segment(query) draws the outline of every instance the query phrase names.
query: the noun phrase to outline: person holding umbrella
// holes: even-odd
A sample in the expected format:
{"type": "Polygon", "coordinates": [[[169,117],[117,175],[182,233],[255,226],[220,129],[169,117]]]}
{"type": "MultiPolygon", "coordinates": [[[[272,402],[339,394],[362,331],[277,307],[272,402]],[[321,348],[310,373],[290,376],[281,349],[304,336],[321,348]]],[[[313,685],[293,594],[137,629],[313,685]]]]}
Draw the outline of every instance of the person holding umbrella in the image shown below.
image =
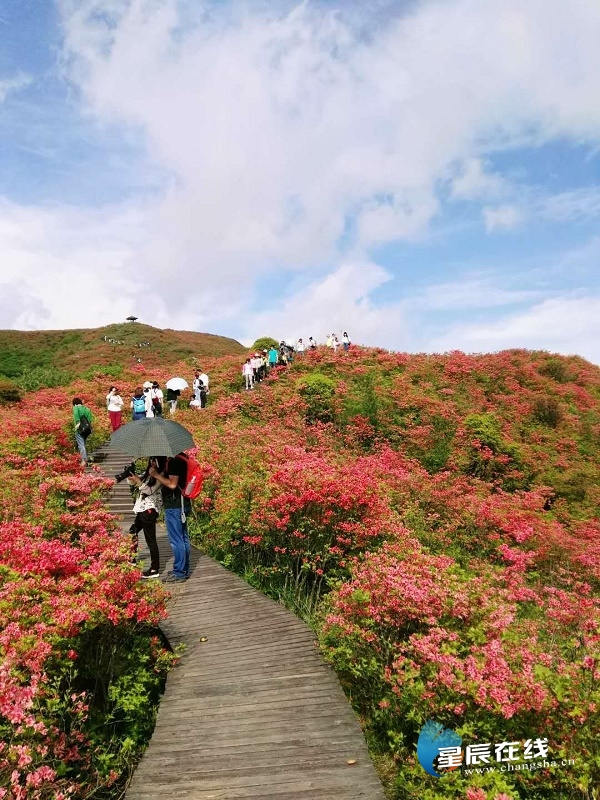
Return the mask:
{"type": "Polygon", "coordinates": [[[182,496],[182,490],[185,486],[187,471],[187,466],[184,460],[177,457],[167,459],[164,467],[161,471],[159,464],[151,466],[148,471],[149,475],[157,480],[162,486],[162,499],[164,510],[164,515],[168,538],[174,555],[173,571],[164,579],[164,583],[177,583],[187,581],[190,571],[190,553],[191,549],[187,526],[187,516],[191,511],[191,502],[182,496]]]}
{"type": "Polygon", "coordinates": [[[120,427],[111,437],[111,447],[128,454],[135,458],[149,457],[156,460],[148,465],[147,476],[156,480],[160,487],[168,538],[173,552],[174,560],[173,571],[167,575],[165,582],[173,583],[188,580],[190,569],[190,543],[185,516],[191,512],[191,502],[182,495],[187,475],[187,465],[184,459],[179,457],[195,446],[191,433],[177,422],[160,418],[146,418],[120,427]]]}
{"type": "Polygon", "coordinates": [[[183,378],[175,377],[170,379],[166,382],[167,394],[166,399],[170,404],[170,414],[174,416],[177,406],[177,402],[182,390],[188,388],[188,384],[183,378]]]}

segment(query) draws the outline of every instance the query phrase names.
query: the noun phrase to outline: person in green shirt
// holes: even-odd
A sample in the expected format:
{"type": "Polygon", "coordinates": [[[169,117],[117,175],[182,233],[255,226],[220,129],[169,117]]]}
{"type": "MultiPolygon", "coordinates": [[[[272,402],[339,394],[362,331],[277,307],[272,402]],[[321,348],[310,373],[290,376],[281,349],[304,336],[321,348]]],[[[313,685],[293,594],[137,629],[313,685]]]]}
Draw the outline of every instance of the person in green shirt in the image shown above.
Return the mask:
{"type": "Polygon", "coordinates": [[[86,446],[86,438],[91,432],[91,426],[93,419],[92,412],[83,403],[82,398],[76,397],[72,399],[73,411],[73,417],[75,428],[75,438],[81,458],[81,465],[86,467],[90,460],[87,453],[86,446]],[[86,419],[82,423],[82,418],[86,419]]]}

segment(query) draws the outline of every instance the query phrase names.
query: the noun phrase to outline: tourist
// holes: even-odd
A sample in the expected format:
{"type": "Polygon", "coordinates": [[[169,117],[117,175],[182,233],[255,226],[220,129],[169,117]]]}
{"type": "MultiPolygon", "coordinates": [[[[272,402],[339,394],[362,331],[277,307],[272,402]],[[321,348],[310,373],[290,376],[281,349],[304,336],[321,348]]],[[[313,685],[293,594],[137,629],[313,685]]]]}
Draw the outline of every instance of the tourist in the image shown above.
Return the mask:
{"type": "Polygon", "coordinates": [[[339,338],[335,335],[333,335],[333,339],[332,346],[334,353],[336,353],[340,345],[339,338]]]}
{"type": "Polygon", "coordinates": [[[317,348],[317,344],[313,337],[309,337],[308,348],[311,350],[316,350],[317,348]]]}
{"type": "Polygon", "coordinates": [[[200,375],[200,371],[198,370],[199,369],[195,370],[194,375],[192,386],[192,392],[194,396],[194,400],[196,398],[196,394],[199,388],[199,385],[201,381],[200,375]]]}
{"type": "Polygon", "coordinates": [[[254,385],[254,372],[252,366],[251,359],[248,357],[242,367],[242,374],[245,380],[245,389],[248,390],[252,389],[254,385]]]}
{"type": "Polygon", "coordinates": [[[168,387],[167,388],[167,392],[166,399],[170,404],[170,415],[174,415],[176,411],[178,399],[181,393],[181,390],[174,390],[168,387]]]}
{"type": "Polygon", "coordinates": [[[302,338],[299,338],[296,345],[296,352],[301,356],[305,355],[304,354],[305,348],[302,338]]]}
{"type": "Polygon", "coordinates": [[[155,417],[162,417],[163,405],[163,400],[164,396],[159,384],[157,381],[152,381],[152,388],[150,393],[155,417]]]}
{"type": "Polygon", "coordinates": [[[343,348],[346,353],[348,351],[350,346],[350,342],[349,337],[346,331],[344,331],[342,339],[343,348]]]}
{"type": "Polygon", "coordinates": [[[181,490],[185,485],[187,473],[187,465],[183,458],[176,457],[167,459],[156,459],[156,464],[151,465],[148,470],[149,476],[155,478],[161,485],[161,491],[164,510],[164,515],[168,538],[173,551],[174,561],[173,569],[165,579],[165,583],[177,583],[184,582],[189,577],[190,569],[190,542],[188,534],[186,518],[191,511],[191,503],[187,498],[183,498],[181,490]]]}
{"type": "Polygon", "coordinates": [[[332,334],[328,334],[326,338],[326,347],[331,348],[332,348],[333,344],[333,336],[332,334]]]}
{"type": "Polygon", "coordinates": [[[146,417],[146,400],[142,386],[137,386],[134,392],[134,395],[130,403],[130,407],[132,411],[132,420],[139,420],[146,417]]]}
{"type": "Polygon", "coordinates": [[[269,368],[272,368],[276,366],[278,362],[278,353],[277,349],[275,345],[271,345],[271,346],[268,352],[268,360],[269,368]]]}
{"type": "Polygon", "coordinates": [[[193,398],[189,405],[199,410],[200,409],[206,407],[207,391],[207,385],[208,377],[205,373],[201,373],[198,369],[195,373],[193,384],[193,398]]]}
{"type": "Polygon", "coordinates": [[[208,389],[206,384],[201,379],[199,386],[198,392],[198,396],[200,401],[200,408],[205,408],[207,403],[207,399],[208,389]]]}
{"type": "Polygon", "coordinates": [[[209,376],[200,368],[199,367],[200,371],[199,377],[203,384],[207,394],[209,393],[209,376]]]}
{"type": "Polygon", "coordinates": [[[147,418],[154,418],[154,409],[151,392],[152,388],[152,382],[146,381],[143,385],[145,405],[145,414],[147,418]]]}
{"type": "Polygon", "coordinates": [[[86,446],[86,439],[91,434],[93,417],[90,409],[85,406],[81,398],[76,397],[72,399],[73,411],[73,416],[75,431],[75,439],[81,458],[81,466],[87,466],[90,460],[87,453],[86,446]]]}
{"type": "Polygon", "coordinates": [[[258,383],[261,379],[260,374],[260,369],[262,365],[262,359],[259,353],[255,353],[251,358],[251,363],[253,371],[254,383],[258,383]]]}
{"type": "Polygon", "coordinates": [[[158,517],[162,509],[162,486],[155,478],[150,476],[149,472],[150,466],[158,467],[158,459],[149,459],[145,472],[140,476],[132,474],[127,478],[127,482],[139,489],[138,495],[133,507],[133,511],[136,516],[129,530],[133,537],[134,547],[134,552],[137,551],[137,543],[139,531],[142,530],[150,553],[150,567],[142,572],[142,577],[146,579],[158,578],[160,574],[159,555],[159,550],[156,537],[156,525],[158,517]]]}
{"type": "Polygon", "coordinates": [[[106,397],[107,407],[113,433],[122,425],[122,410],[124,403],[123,399],[120,396],[117,387],[111,386],[106,397]]]}

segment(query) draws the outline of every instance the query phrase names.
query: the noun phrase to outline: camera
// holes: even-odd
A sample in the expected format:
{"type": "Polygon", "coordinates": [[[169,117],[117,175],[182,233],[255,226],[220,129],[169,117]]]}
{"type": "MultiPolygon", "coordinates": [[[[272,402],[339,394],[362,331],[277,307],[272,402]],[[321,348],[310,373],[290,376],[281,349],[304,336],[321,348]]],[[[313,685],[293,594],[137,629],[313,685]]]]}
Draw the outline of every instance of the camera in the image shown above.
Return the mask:
{"type": "Polygon", "coordinates": [[[113,476],[118,484],[127,478],[135,474],[135,462],[131,462],[129,465],[125,466],[122,472],[113,476]]]}

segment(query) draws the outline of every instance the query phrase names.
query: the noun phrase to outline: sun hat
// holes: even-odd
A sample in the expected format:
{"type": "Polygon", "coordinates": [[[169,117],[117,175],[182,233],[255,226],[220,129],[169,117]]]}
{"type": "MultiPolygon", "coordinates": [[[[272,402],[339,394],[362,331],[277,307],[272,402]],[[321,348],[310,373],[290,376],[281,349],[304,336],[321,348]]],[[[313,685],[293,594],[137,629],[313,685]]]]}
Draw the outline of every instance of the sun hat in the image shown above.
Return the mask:
{"type": "Polygon", "coordinates": [[[149,381],[145,381],[143,384],[143,388],[152,388],[153,383],[149,381]]]}

